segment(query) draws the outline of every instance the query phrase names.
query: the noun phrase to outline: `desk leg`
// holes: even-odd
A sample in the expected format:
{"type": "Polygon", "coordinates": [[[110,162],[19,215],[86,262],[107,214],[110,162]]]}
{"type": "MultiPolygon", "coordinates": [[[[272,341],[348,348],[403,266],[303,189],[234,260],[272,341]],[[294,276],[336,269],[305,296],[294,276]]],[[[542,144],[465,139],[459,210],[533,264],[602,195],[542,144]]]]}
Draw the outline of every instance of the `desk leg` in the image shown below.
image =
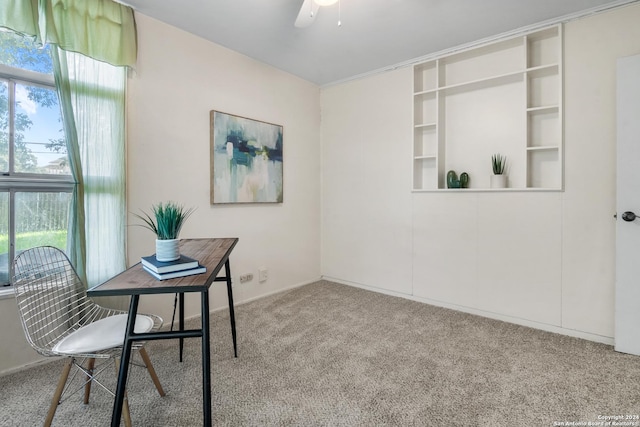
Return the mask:
{"type": "MultiPolygon", "coordinates": [[[[179,318],[179,330],[182,331],[184,330],[184,293],[180,293],[179,296],[179,309],[180,313],[179,318]]],[[[179,361],[182,362],[183,360],[183,356],[184,338],[180,338],[179,341],[179,361]]]]}
{"type": "Polygon", "coordinates": [[[131,298],[123,348],[120,363],[118,379],[112,414],[111,427],[119,427],[122,413],[122,409],[125,395],[127,378],[132,346],[132,337],[134,332],[135,322],[139,299],[139,295],[132,295],[131,298]]]}
{"type": "Polygon", "coordinates": [[[202,357],[203,379],[202,383],[203,387],[203,406],[204,426],[208,427],[212,425],[211,401],[211,384],[210,361],[210,342],[209,319],[209,302],[208,291],[204,290],[201,294],[201,308],[202,330],[202,357]]]}
{"type": "Polygon", "coordinates": [[[227,288],[229,307],[231,327],[234,351],[234,355],[237,359],[237,340],[235,318],[234,307],[231,276],[230,267],[230,263],[227,258],[225,265],[225,272],[226,276],[227,288]]]}

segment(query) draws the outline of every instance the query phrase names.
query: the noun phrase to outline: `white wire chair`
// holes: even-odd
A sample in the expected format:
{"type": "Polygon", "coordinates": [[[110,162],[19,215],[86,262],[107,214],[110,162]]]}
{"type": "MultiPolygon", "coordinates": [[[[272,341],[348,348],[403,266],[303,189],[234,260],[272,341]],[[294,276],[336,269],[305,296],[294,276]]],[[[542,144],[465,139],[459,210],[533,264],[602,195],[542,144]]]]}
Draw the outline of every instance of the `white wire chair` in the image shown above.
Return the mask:
{"type": "MultiPolygon", "coordinates": [[[[84,404],[88,403],[92,382],[115,395],[95,377],[106,368],[109,361],[113,361],[117,372],[126,326],[127,312],[103,307],[98,305],[86,296],[86,289],[66,255],[59,249],[48,246],[27,249],[14,259],[14,288],[22,325],[28,342],[40,354],[46,356],[67,356],[68,360],[63,369],[44,424],[47,427],[51,425],[58,405],[68,397],[84,388],[84,404]],[[73,380],[80,371],[85,377],[78,388],[72,389],[73,380]],[[72,366],[78,368],[67,383],[72,366]],[[96,359],[103,361],[96,365],[96,359]]],[[[162,319],[154,315],[136,315],[135,333],[159,329],[162,325],[162,319]]],[[[165,394],[142,342],[133,345],[138,351],[161,397],[165,394]]],[[[131,421],[127,400],[125,399],[123,415],[126,426],[131,426],[131,421]]]]}

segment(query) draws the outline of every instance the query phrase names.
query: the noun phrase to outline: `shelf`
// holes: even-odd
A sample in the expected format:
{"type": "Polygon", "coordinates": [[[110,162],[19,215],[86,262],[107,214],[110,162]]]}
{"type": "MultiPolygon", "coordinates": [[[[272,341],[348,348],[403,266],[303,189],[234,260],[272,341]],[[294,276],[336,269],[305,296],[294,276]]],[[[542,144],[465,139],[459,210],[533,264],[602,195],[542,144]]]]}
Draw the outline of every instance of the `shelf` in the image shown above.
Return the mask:
{"type": "Polygon", "coordinates": [[[429,125],[437,121],[437,97],[435,93],[414,98],[414,121],[413,119],[414,126],[429,125]]]}
{"type": "Polygon", "coordinates": [[[497,82],[503,80],[506,82],[512,81],[517,79],[524,75],[524,71],[517,71],[475,80],[444,86],[432,89],[414,93],[414,96],[419,96],[433,94],[437,92],[446,91],[457,89],[459,90],[467,88],[467,87],[480,86],[497,82]]]}
{"type": "Polygon", "coordinates": [[[413,192],[476,192],[563,191],[563,76],[562,25],[550,27],[462,51],[414,65],[413,74],[413,192]],[[508,157],[510,187],[505,189],[486,188],[489,184],[487,172],[491,156],[497,152],[508,157]],[[470,173],[470,189],[447,189],[445,176],[448,170],[470,173]]]}
{"type": "Polygon", "coordinates": [[[426,156],[422,158],[414,158],[413,177],[413,189],[437,189],[438,182],[436,164],[438,159],[434,156],[426,156]]]}
{"type": "Polygon", "coordinates": [[[414,92],[414,97],[417,97],[425,95],[432,95],[436,93],[439,89],[440,88],[434,88],[432,89],[425,90],[418,92],[414,92]]]}
{"type": "Polygon", "coordinates": [[[560,106],[556,105],[549,105],[551,106],[546,106],[532,107],[525,109],[530,113],[551,113],[558,112],[560,106]]]}
{"type": "Polygon", "coordinates": [[[424,124],[417,124],[416,123],[415,128],[418,129],[436,128],[436,123],[426,123],[424,124]]]}
{"type": "Polygon", "coordinates": [[[419,96],[433,94],[440,91],[445,91],[455,89],[462,89],[468,86],[478,86],[486,83],[490,83],[502,80],[508,81],[525,74],[526,73],[531,77],[540,77],[551,76],[558,73],[559,65],[557,64],[549,64],[506,73],[494,76],[487,77],[459,83],[437,87],[430,89],[414,92],[413,96],[419,96]]]}
{"type": "Polygon", "coordinates": [[[423,92],[436,87],[437,85],[437,63],[438,62],[434,61],[419,65],[414,68],[414,92],[423,92]]]}
{"type": "Polygon", "coordinates": [[[559,147],[562,140],[561,134],[562,130],[559,106],[548,106],[546,107],[539,107],[527,110],[528,114],[527,121],[527,148],[548,147],[559,147]]]}
{"type": "Polygon", "coordinates": [[[557,146],[533,146],[525,148],[528,151],[548,151],[559,150],[559,147],[557,146]]]}
{"type": "Polygon", "coordinates": [[[527,65],[532,68],[543,64],[555,63],[559,63],[561,59],[561,30],[559,26],[556,26],[527,35],[527,65]]]}
{"type": "Polygon", "coordinates": [[[532,188],[554,188],[561,189],[561,175],[560,150],[528,150],[529,155],[527,159],[527,187],[532,188]]]}
{"type": "Polygon", "coordinates": [[[523,60],[524,38],[520,36],[502,40],[454,53],[439,59],[438,64],[438,87],[456,87],[461,84],[484,81],[498,76],[522,73],[526,66],[523,60]]]}
{"type": "Polygon", "coordinates": [[[482,84],[495,82],[501,80],[507,81],[525,74],[526,73],[531,77],[540,77],[551,76],[558,73],[559,65],[557,64],[549,64],[501,74],[493,76],[458,83],[449,85],[442,86],[416,92],[412,95],[417,96],[434,94],[440,91],[445,91],[455,89],[461,89],[467,86],[482,85],[482,84]]]}
{"type": "Polygon", "coordinates": [[[553,63],[554,64],[542,65],[528,68],[525,70],[529,75],[536,76],[543,76],[548,75],[557,74],[559,69],[559,64],[553,63]]]}
{"type": "Polygon", "coordinates": [[[559,66],[555,65],[536,68],[532,71],[527,73],[527,83],[528,107],[533,107],[557,105],[561,102],[558,96],[560,92],[561,82],[559,78],[559,66]]]}
{"type": "Polygon", "coordinates": [[[431,125],[416,125],[414,129],[414,158],[435,158],[435,154],[438,152],[437,135],[437,130],[435,124],[431,125]]]}
{"type": "Polygon", "coordinates": [[[524,75],[524,71],[516,71],[495,76],[449,85],[439,88],[440,91],[444,91],[459,90],[467,89],[475,87],[486,86],[498,84],[511,82],[520,79],[524,75]]]}
{"type": "Polygon", "coordinates": [[[413,188],[411,192],[418,193],[475,193],[498,192],[558,192],[560,188],[550,188],[537,187],[535,188],[460,188],[456,189],[452,188],[434,189],[427,189],[413,188]]]}

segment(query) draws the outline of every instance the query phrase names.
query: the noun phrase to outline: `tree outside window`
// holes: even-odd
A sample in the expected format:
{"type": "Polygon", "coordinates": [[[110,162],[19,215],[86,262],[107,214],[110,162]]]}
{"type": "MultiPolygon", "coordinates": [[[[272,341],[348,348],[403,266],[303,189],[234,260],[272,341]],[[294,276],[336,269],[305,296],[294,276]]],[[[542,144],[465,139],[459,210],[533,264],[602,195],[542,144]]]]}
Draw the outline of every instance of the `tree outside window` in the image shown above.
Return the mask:
{"type": "Polygon", "coordinates": [[[20,252],[33,246],[50,245],[66,250],[69,211],[73,181],[70,175],[59,102],[54,83],[52,63],[48,47],[41,48],[35,45],[31,39],[6,31],[0,31],[0,285],[10,285],[12,259],[20,252]]]}

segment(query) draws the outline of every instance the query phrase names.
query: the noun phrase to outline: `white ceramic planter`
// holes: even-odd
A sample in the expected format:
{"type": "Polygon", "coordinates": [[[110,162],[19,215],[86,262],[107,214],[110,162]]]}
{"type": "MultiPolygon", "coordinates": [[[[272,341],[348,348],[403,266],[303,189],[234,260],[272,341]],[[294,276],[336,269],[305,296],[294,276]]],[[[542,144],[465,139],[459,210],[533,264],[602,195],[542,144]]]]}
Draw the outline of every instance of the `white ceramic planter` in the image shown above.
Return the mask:
{"type": "Polygon", "coordinates": [[[491,175],[490,180],[490,187],[493,188],[507,188],[507,175],[501,174],[503,175],[491,175]]]}
{"type": "Polygon", "coordinates": [[[156,240],[156,259],[161,262],[167,262],[176,260],[180,258],[179,245],[179,239],[172,239],[170,240],[156,240]]]}

